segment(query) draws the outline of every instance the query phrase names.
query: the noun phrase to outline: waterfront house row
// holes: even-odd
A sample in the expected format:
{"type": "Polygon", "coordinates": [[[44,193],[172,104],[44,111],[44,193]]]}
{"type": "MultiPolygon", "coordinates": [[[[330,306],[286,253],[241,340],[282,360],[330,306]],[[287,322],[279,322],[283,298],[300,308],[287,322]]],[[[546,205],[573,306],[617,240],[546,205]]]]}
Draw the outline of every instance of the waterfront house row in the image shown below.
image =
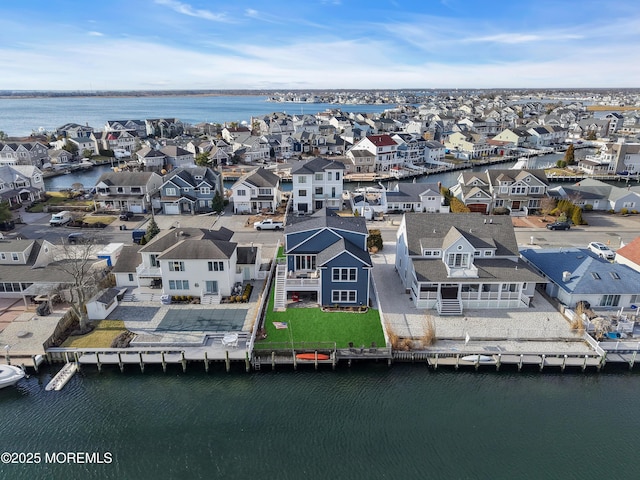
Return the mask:
{"type": "Polygon", "coordinates": [[[138,286],[160,288],[163,294],[175,296],[191,296],[200,299],[201,303],[219,303],[222,296],[229,296],[237,283],[265,277],[265,271],[261,271],[261,248],[257,246],[241,246],[231,240],[234,232],[225,228],[217,230],[209,230],[194,228],[180,228],[163,231],[145,245],[125,247],[114,268],[113,273],[118,287],[138,286]]]}
{"type": "Polygon", "coordinates": [[[396,255],[396,270],[410,298],[418,308],[436,309],[440,315],[461,315],[465,309],[502,308],[526,308],[534,294],[536,283],[546,283],[545,279],[536,273],[520,259],[513,225],[509,216],[493,216],[488,218],[478,213],[454,214],[405,213],[397,232],[396,255]]]}
{"type": "Polygon", "coordinates": [[[274,309],[283,309],[291,302],[298,302],[304,294],[309,296],[309,301],[322,306],[361,307],[368,307],[371,296],[371,273],[372,263],[367,247],[368,232],[365,219],[361,217],[341,217],[334,210],[322,209],[309,216],[291,217],[291,223],[285,227],[284,258],[278,260],[274,290],[274,309]]]}

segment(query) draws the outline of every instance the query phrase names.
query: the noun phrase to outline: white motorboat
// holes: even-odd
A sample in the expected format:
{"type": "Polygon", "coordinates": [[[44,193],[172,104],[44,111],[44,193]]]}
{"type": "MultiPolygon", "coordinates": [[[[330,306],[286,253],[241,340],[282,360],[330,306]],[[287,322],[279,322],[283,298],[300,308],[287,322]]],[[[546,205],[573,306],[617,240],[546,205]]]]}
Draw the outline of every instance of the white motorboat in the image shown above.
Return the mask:
{"type": "Polygon", "coordinates": [[[20,368],[15,366],[9,365],[0,365],[0,388],[11,386],[15,384],[25,376],[25,372],[20,368]]]}
{"type": "Polygon", "coordinates": [[[478,355],[474,354],[475,355],[468,355],[461,358],[462,361],[464,361],[476,363],[494,363],[495,359],[491,356],[482,355],[478,355]]]}

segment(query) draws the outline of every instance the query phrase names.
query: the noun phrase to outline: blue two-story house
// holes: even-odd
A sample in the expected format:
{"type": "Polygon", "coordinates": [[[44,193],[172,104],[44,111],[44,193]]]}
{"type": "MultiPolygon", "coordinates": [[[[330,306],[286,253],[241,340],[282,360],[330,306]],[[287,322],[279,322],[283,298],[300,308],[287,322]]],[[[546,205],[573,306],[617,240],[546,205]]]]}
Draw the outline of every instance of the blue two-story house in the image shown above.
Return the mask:
{"type": "Polygon", "coordinates": [[[212,212],[213,199],[217,191],[222,195],[222,174],[205,167],[193,167],[177,168],[163,177],[163,183],[160,188],[160,199],[163,214],[188,214],[207,213],[212,212]]]}
{"type": "Polygon", "coordinates": [[[365,219],[358,217],[340,217],[335,211],[322,209],[310,216],[294,217],[285,228],[285,241],[284,252],[287,259],[278,264],[276,273],[275,296],[275,309],[285,309],[288,302],[296,302],[302,294],[323,306],[369,306],[372,262],[367,248],[368,232],[365,219]]]}

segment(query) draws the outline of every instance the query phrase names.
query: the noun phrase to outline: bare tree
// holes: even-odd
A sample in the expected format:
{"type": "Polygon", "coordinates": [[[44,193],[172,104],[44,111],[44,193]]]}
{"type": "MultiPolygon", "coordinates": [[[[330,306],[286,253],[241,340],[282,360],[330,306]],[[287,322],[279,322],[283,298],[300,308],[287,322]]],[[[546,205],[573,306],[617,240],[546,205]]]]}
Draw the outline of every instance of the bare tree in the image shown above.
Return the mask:
{"type": "Polygon", "coordinates": [[[79,321],[79,328],[82,333],[88,332],[88,317],[86,307],[87,300],[96,293],[100,286],[100,282],[105,278],[104,261],[97,258],[96,253],[98,249],[92,240],[85,240],[73,245],[66,244],[60,245],[58,251],[53,256],[53,262],[49,266],[61,272],[61,290],[68,292],[67,298],[70,302],[72,309],[79,321]]]}

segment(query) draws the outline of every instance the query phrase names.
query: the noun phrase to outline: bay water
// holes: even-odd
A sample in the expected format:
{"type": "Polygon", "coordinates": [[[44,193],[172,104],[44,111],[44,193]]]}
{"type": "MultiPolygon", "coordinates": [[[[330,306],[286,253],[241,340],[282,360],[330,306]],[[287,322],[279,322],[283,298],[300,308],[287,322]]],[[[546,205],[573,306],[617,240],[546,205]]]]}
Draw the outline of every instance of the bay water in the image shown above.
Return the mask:
{"type": "Polygon", "coordinates": [[[0,464],[0,479],[58,478],[153,479],[175,478],[386,479],[575,479],[636,478],[635,452],[640,433],[638,374],[624,370],[599,373],[564,372],[514,372],[430,370],[423,364],[385,366],[381,364],[338,366],[337,371],[282,368],[274,372],[245,373],[238,368],[227,374],[219,367],[205,373],[201,364],[192,364],[184,374],[180,367],[146,368],[144,375],[131,365],[123,375],[116,367],[97,373],[87,366],[60,392],[44,392],[44,387],[54,372],[45,371],[0,392],[0,436],[3,452],[41,452],[42,462],[35,464],[0,464]],[[99,453],[110,462],[77,464],[58,454],[56,463],[44,463],[45,453],[78,452],[99,453]]]}

